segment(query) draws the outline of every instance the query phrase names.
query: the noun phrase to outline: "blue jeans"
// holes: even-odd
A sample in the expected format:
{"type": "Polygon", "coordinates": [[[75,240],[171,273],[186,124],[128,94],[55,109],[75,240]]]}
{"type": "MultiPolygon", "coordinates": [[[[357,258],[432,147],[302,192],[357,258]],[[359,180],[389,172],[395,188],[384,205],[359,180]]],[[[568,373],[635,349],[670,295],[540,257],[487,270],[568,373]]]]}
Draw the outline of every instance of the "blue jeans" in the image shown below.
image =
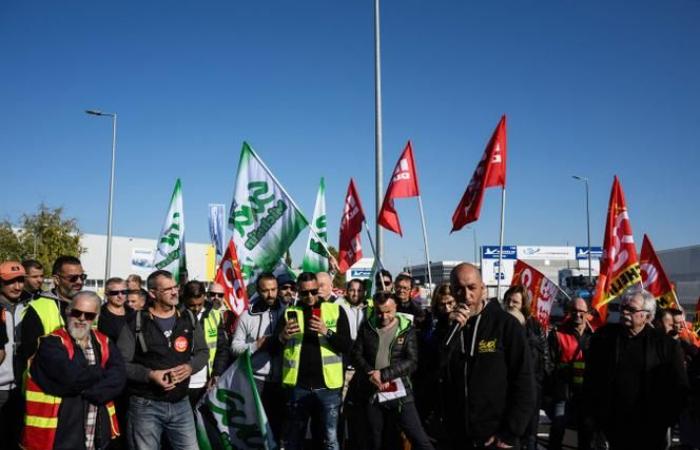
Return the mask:
{"type": "Polygon", "coordinates": [[[131,396],[129,402],[127,433],[128,446],[130,450],[151,450],[160,448],[162,432],[166,434],[172,450],[197,450],[198,446],[192,410],[187,396],[175,403],[147,399],[142,397],[131,396]]]}
{"type": "Polygon", "coordinates": [[[341,402],[341,389],[306,389],[295,386],[289,393],[287,430],[285,438],[286,450],[303,450],[303,444],[309,418],[313,415],[320,420],[320,428],[323,434],[323,449],[330,450],[339,450],[339,446],[337,432],[339,413],[341,402]]]}

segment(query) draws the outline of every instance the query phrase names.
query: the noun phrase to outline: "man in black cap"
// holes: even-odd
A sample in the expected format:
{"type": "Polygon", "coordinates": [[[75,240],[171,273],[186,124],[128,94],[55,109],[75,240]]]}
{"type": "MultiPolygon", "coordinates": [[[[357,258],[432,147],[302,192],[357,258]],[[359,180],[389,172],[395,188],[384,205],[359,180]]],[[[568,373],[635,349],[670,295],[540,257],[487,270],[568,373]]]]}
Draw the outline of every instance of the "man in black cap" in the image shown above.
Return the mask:
{"type": "Polygon", "coordinates": [[[285,273],[277,277],[278,291],[279,299],[283,306],[292,306],[295,304],[297,297],[297,289],[295,280],[287,273],[285,273]]]}

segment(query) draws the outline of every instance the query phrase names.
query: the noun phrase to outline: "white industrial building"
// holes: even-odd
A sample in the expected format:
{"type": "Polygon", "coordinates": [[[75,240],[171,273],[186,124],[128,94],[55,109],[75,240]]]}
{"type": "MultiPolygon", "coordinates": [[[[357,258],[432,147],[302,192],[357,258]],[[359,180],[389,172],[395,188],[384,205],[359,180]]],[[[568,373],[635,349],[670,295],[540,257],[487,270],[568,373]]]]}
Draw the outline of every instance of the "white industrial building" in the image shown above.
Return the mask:
{"type": "MultiPolygon", "coordinates": [[[[132,237],[113,236],[112,241],[111,266],[111,275],[125,278],[130,274],[138,274],[144,279],[154,270],[153,259],[157,243],[156,239],[148,239],[132,237]]],[[[102,289],[105,272],[107,235],[83,234],[81,238],[80,245],[86,250],[80,256],[84,271],[88,276],[85,287],[97,290],[102,289]]],[[[215,250],[211,244],[186,242],[187,264],[189,279],[204,281],[211,281],[215,274],[215,250]]]]}

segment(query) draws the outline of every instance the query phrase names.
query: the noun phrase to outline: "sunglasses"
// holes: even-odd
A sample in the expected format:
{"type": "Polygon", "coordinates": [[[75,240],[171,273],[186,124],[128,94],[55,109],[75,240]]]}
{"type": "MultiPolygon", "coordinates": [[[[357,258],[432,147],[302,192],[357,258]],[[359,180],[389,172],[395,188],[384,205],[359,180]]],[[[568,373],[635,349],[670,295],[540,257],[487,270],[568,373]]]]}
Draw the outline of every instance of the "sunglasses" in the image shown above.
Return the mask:
{"type": "Polygon", "coordinates": [[[287,284],[280,286],[279,290],[295,290],[295,286],[290,284],[287,284]]]}
{"type": "Polygon", "coordinates": [[[310,290],[303,290],[299,291],[299,295],[302,297],[319,295],[318,294],[319,290],[317,289],[312,289],[310,290]]]}
{"type": "Polygon", "coordinates": [[[637,309],[628,305],[624,305],[620,308],[623,312],[627,312],[633,314],[639,312],[646,311],[642,309],[637,309]]]}
{"type": "Polygon", "coordinates": [[[219,298],[223,299],[224,297],[224,293],[218,293],[210,292],[208,293],[209,297],[219,298]]]}
{"type": "Polygon", "coordinates": [[[84,317],[84,319],[88,321],[92,321],[97,317],[97,313],[93,312],[87,312],[76,309],[72,309],[70,312],[70,316],[77,319],[84,317]]]}
{"type": "Polygon", "coordinates": [[[68,281],[72,283],[74,283],[80,280],[84,282],[88,277],[88,275],[84,273],[83,274],[77,275],[63,276],[65,275],[58,275],[59,277],[68,281]]]}
{"type": "Polygon", "coordinates": [[[107,295],[112,296],[116,296],[120,294],[122,295],[126,295],[133,291],[126,289],[122,290],[113,290],[107,291],[107,295]]]}

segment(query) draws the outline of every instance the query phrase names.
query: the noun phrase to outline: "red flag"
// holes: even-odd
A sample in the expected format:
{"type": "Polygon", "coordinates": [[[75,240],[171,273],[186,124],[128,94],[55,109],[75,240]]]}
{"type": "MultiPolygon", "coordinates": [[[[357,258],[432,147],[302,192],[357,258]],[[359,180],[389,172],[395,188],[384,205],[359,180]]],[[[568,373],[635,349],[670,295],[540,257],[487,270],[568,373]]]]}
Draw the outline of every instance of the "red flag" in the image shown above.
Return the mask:
{"type": "Polygon", "coordinates": [[[670,308],[681,309],[672,285],[668,278],[648,236],[645,233],[640,255],[640,267],[643,286],[648,291],[655,297],[660,308],[670,308]]]}
{"type": "Polygon", "coordinates": [[[236,250],[233,239],[231,239],[218,268],[215,278],[215,282],[221,284],[224,288],[224,301],[228,309],[232,311],[236,316],[240,316],[247,308],[249,302],[236,250]]]}
{"type": "Polygon", "coordinates": [[[398,215],[394,207],[394,198],[404,198],[415,197],[419,195],[418,179],[410,140],[409,140],[394,169],[391,181],[387,189],[385,197],[377,220],[380,225],[389,230],[402,235],[401,228],[398,215]]]}
{"type": "Polygon", "coordinates": [[[471,180],[452,217],[453,227],[451,232],[458,231],[464,226],[479,219],[483,195],[486,188],[500,186],[505,187],[506,179],[506,116],[503,115],[484,151],[483,155],[474,172],[471,180]]]}
{"type": "Polygon", "coordinates": [[[600,263],[600,274],[592,302],[592,306],[598,311],[599,316],[596,320],[596,326],[607,321],[607,304],[619,296],[628,288],[642,282],[640,268],[623,191],[617,177],[615,175],[610,198],[603,245],[603,254],[600,263]]]}
{"type": "Polygon", "coordinates": [[[559,289],[557,285],[536,269],[523,261],[517,260],[514,269],[513,277],[511,281],[511,285],[521,285],[525,287],[531,300],[531,315],[537,319],[545,330],[548,328],[551,309],[559,289]]]}
{"type": "Polygon", "coordinates": [[[695,316],[693,325],[695,333],[700,335],[700,298],[698,298],[695,311],[695,316]]]}
{"type": "Polygon", "coordinates": [[[341,219],[339,245],[338,260],[340,273],[344,273],[356,262],[362,257],[362,252],[360,236],[365,218],[360,199],[355,186],[354,180],[351,178],[344,204],[343,214],[341,219]]]}

